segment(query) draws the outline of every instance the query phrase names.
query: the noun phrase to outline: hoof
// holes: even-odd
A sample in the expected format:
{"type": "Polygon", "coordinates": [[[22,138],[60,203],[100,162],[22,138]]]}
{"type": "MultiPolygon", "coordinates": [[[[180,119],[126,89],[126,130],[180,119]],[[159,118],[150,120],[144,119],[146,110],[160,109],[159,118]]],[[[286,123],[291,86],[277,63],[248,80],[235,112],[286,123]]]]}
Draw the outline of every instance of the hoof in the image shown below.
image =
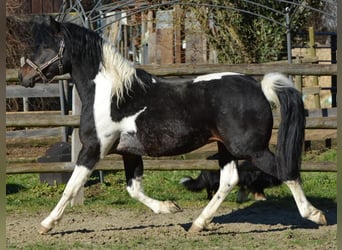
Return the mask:
{"type": "Polygon", "coordinates": [[[323,225],[327,225],[327,221],[325,216],[323,212],[319,210],[317,210],[313,212],[308,218],[310,220],[316,223],[316,224],[323,225]]]}
{"type": "Polygon", "coordinates": [[[40,226],[38,232],[42,235],[46,234],[53,228],[48,228],[41,225],[40,226]]]}
{"type": "Polygon", "coordinates": [[[262,193],[255,192],[253,195],[254,196],[254,200],[259,201],[266,201],[267,200],[264,194],[262,193]]]}
{"type": "Polygon", "coordinates": [[[317,224],[323,225],[327,225],[327,221],[325,216],[323,212],[321,211],[319,211],[317,217],[318,217],[317,222],[317,224]]]}
{"type": "Polygon", "coordinates": [[[203,229],[203,228],[194,224],[191,224],[193,225],[189,228],[188,233],[195,234],[196,234],[202,231],[203,229]]]}
{"type": "Polygon", "coordinates": [[[326,218],[324,214],[322,214],[320,218],[320,220],[319,224],[323,225],[327,225],[328,224],[326,218]]]}
{"type": "Polygon", "coordinates": [[[182,211],[182,209],[175,203],[171,201],[165,201],[165,207],[167,207],[167,209],[166,213],[174,213],[182,211]]]}

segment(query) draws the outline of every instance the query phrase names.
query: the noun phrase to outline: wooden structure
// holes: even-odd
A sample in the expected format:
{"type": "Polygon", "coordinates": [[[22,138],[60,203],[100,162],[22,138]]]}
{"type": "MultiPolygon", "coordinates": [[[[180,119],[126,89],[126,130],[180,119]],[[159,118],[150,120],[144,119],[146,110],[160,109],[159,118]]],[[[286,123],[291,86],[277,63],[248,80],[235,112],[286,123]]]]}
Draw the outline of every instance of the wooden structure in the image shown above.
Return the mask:
{"type": "Polygon", "coordinates": [[[29,14],[34,14],[51,13],[55,13],[59,11],[62,4],[63,0],[48,0],[50,1],[42,0],[24,0],[26,1],[22,1],[23,12],[29,14]]]}

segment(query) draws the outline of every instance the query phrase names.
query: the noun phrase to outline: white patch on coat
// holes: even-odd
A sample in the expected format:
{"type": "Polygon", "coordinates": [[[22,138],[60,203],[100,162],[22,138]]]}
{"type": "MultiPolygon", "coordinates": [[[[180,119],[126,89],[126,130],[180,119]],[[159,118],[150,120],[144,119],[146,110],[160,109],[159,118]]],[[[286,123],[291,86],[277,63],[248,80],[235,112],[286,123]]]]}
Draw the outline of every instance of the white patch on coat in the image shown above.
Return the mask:
{"type": "Polygon", "coordinates": [[[222,72],[220,73],[215,73],[203,75],[196,77],[193,81],[194,83],[203,81],[207,81],[220,79],[224,76],[243,75],[241,73],[231,72],[222,72]]]}
{"type": "Polygon", "coordinates": [[[100,157],[103,158],[108,152],[111,148],[114,142],[119,138],[121,133],[136,132],[136,125],[135,120],[141,113],[145,111],[146,107],[145,107],[133,115],[126,117],[119,121],[114,122],[111,117],[111,113],[112,93],[113,89],[112,88],[113,84],[111,76],[107,74],[102,71],[100,71],[94,80],[95,84],[95,98],[93,107],[95,124],[97,135],[100,142],[100,157]]]}

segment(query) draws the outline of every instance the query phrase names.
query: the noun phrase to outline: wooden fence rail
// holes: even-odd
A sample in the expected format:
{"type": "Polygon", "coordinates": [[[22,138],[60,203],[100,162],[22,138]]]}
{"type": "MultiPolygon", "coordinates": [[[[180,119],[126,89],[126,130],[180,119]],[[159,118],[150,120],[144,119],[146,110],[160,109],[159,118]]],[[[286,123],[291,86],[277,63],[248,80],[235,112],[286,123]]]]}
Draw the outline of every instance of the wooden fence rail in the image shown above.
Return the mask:
{"type": "MultiPolygon", "coordinates": [[[[159,160],[144,159],[144,170],[151,170],[168,171],[173,170],[217,170],[219,169],[217,161],[213,160],[197,159],[182,160],[168,159],[157,159],[159,160]]],[[[42,163],[36,162],[27,163],[10,163],[7,165],[6,174],[36,173],[51,173],[72,172],[76,163],[72,162],[62,162],[42,163]]],[[[318,172],[322,171],[327,172],[337,172],[336,163],[332,162],[303,162],[301,170],[305,172],[318,172]]],[[[120,160],[109,159],[102,159],[97,165],[95,169],[97,170],[120,171],[124,170],[123,162],[120,160]]],[[[249,168],[243,168],[243,170],[251,171],[256,170],[249,168]]]]}
{"type": "Polygon", "coordinates": [[[207,74],[211,73],[220,72],[239,72],[244,74],[253,75],[263,75],[267,73],[274,72],[278,72],[289,75],[314,75],[318,76],[327,75],[337,75],[337,64],[303,64],[299,65],[293,64],[235,64],[231,65],[209,64],[198,64],[194,65],[190,64],[173,64],[171,65],[147,65],[137,66],[143,69],[152,74],[159,76],[172,76],[195,75],[207,74]]]}
{"type": "Polygon", "coordinates": [[[19,98],[28,97],[32,98],[37,97],[59,97],[60,95],[60,89],[58,85],[59,84],[36,84],[34,88],[26,88],[20,85],[10,85],[6,86],[6,97],[9,98],[19,98]]]}
{"type": "MultiPolygon", "coordinates": [[[[76,115],[62,115],[53,113],[45,112],[27,112],[23,113],[13,112],[7,112],[6,115],[6,127],[43,127],[60,126],[64,126],[79,127],[80,116],[76,115]]],[[[337,116],[331,117],[306,117],[306,129],[337,129],[337,116]]],[[[276,129],[279,127],[279,119],[274,117],[274,124],[273,128],[276,129]]]]}
{"type": "MultiPolygon", "coordinates": [[[[219,72],[238,72],[251,75],[263,75],[270,72],[278,72],[290,75],[311,75],[315,76],[332,75],[337,75],[337,64],[262,64],[234,64],[230,65],[224,64],[171,64],[169,65],[140,65],[136,67],[146,70],[148,72],[157,76],[175,76],[194,75],[198,75],[219,72]]],[[[6,82],[18,82],[18,69],[6,69],[6,82]]],[[[65,75],[54,78],[57,80],[66,80],[70,79],[70,75],[65,75]]]]}

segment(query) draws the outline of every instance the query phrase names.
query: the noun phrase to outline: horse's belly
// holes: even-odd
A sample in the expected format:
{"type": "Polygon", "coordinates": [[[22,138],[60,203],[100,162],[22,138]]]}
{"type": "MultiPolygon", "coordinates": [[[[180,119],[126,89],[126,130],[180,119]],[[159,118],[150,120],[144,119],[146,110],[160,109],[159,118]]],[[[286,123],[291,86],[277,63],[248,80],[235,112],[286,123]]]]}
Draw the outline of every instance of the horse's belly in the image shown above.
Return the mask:
{"type": "Polygon", "coordinates": [[[144,136],[140,135],[140,141],[143,146],[145,154],[151,156],[166,156],[177,155],[187,153],[196,149],[208,143],[209,135],[204,132],[202,133],[190,133],[178,135],[174,134],[166,134],[168,133],[160,134],[152,134],[149,136],[144,136]]]}
{"type": "Polygon", "coordinates": [[[145,149],[143,145],[139,140],[135,132],[126,132],[121,134],[119,139],[117,143],[118,144],[114,144],[113,149],[114,152],[122,154],[127,154],[142,155],[146,155],[145,149]]]}
{"type": "Polygon", "coordinates": [[[152,157],[165,156],[178,155],[190,152],[206,144],[209,141],[203,137],[202,139],[196,138],[192,140],[185,138],[173,138],[166,136],[162,137],[152,136],[148,140],[144,140],[135,133],[122,133],[117,141],[113,146],[111,153],[128,154],[141,155],[154,156],[152,157]]]}

